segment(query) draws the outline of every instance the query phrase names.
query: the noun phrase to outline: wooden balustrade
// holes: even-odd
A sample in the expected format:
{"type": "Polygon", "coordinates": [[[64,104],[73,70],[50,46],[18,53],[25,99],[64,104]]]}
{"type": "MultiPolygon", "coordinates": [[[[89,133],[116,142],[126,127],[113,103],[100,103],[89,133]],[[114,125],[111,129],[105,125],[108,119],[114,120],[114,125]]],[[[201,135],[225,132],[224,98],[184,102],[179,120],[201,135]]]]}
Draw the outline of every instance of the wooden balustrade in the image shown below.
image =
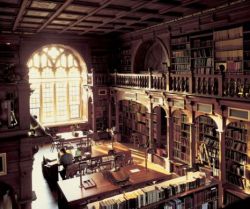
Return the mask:
{"type": "Polygon", "coordinates": [[[170,74],[169,83],[169,89],[170,91],[186,93],[191,93],[192,85],[192,77],[191,73],[187,72],[185,73],[178,74],[172,73],[170,74]]]}
{"type": "Polygon", "coordinates": [[[203,74],[199,74],[188,72],[178,73],[157,73],[147,72],[149,73],[137,74],[122,74],[118,73],[108,74],[100,74],[92,73],[88,74],[88,85],[104,86],[108,85],[120,87],[147,89],[163,91],[177,92],[179,93],[190,94],[206,96],[212,96],[232,98],[250,99],[250,74],[237,73],[233,74],[224,73],[211,75],[203,74]]]}
{"type": "Polygon", "coordinates": [[[194,77],[193,82],[194,80],[193,92],[194,94],[210,96],[217,96],[221,95],[219,88],[220,90],[219,85],[221,85],[221,82],[219,82],[221,75],[206,75],[203,74],[199,75],[194,75],[194,77]]]}
{"type": "Polygon", "coordinates": [[[249,99],[250,97],[250,74],[227,74],[224,76],[223,83],[223,97],[240,98],[245,98],[249,99]]]}

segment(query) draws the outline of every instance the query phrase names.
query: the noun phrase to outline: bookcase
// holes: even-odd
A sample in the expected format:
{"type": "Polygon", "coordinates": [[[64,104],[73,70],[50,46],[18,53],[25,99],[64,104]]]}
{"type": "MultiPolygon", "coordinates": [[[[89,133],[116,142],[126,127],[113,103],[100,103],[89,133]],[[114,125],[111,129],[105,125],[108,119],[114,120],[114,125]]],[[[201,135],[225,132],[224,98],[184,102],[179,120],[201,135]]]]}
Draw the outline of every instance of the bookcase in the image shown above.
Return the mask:
{"type": "Polygon", "coordinates": [[[212,118],[211,118],[207,116],[199,116],[196,120],[196,132],[197,150],[198,156],[200,160],[205,166],[209,166],[211,168],[213,176],[218,176],[219,172],[219,135],[217,131],[217,126],[212,118]]]}
{"type": "Polygon", "coordinates": [[[226,30],[215,31],[214,34],[215,56],[215,68],[216,72],[222,71],[227,72],[233,73],[238,72],[242,72],[243,70],[243,27],[236,27],[238,28],[234,28],[226,30]]]}
{"type": "Polygon", "coordinates": [[[99,96],[100,97],[96,103],[95,112],[96,128],[98,130],[102,130],[102,131],[107,129],[108,127],[108,101],[105,96],[102,98],[99,96]]]}
{"type": "Polygon", "coordinates": [[[190,43],[189,36],[182,36],[178,37],[175,37],[171,39],[171,49],[172,53],[171,62],[171,67],[172,71],[176,72],[181,71],[189,71],[191,66],[191,60],[190,53],[191,55],[190,47],[190,43]]]}
{"type": "Polygon", "coordinates": [[[107,56],[107,52],[95,49],[93,49],[91,53],[91,58],[92,66],[96,73],[97,72],[104,72],[107,70],[108,64],[107,66],[107,61],[108,57],[107,56]]]}
{"type": "Polygon", "coordinates": [[[174,159],[180,160],[182,162],[189,164],[190,162],[190,124],[188,124],[187,115],[183,113],[180,111],[176,111],[173,116],[173,122],[174,128],[173,126],[174,140],[173,155],[174,159]]]}
{"type": "Polygon", "coordinates": [[[248,130],[246,124],[243,123],[245,122],[232,122],[227,126],[225,138],[226,151],[226,176],[227,182],[235,185],[243,189],[245,188],[246,184],[246,169],[245,167],[248,162],[248,154],[247,156],[248,146],[247,144],[248,140],[248,130]]]}
{"type": "Polygon", "coordinates": [[[124,100],[119,102],[119,130],[121,134],[122,142],[125,142],[134,143],[132,138],[132,134],[136,134],[141,137],[140,138],[138,142],[141,145],[145,145],[148,143],[149,137],[149,118],[146,107],[138,103],[132,101],[124,100]]]}
{"type": "Polygon", "coordinates": [[[243,39],[244,43],[243,41],[244,51],[244,69],[245,71],[249,71],[250,69],[250,29],[249,25],[247,28],[245,25],[243,35],[244,41],[243,39]]]}
{"type": "Polygon", "coordinates": [[[212,33],[208,33],[206,34],[198,35],[190,37],[191,47],[191,67],[193,71],[199,74],[213,74],[214,62],[213,64],[214,59],[213,40],[213,35],[212,33]]]}
{"type": "Polygon", "coordinates": [[[195,208],[200,209],[218,209],[218,186],[216,181],[206,180],[204,173],[199,172],[195,172],[188,175],[191,176],[185,176],[162,182],[121,194],[92,203],[89,204],[85,207],[88,209],[106,209],[117,208],[126,209],[135,208],[152,209],[156,208],[173,209],[173,208],[180,209],[191,209],[195,208]]]}
{"type": "Polygon", "coordinates": [[[116,50],[117,64],[116,64],[118,69],[119,69],[120,72],[130,72],[131,70],[131,47],[129,46],[124,46],[116,50]]]}

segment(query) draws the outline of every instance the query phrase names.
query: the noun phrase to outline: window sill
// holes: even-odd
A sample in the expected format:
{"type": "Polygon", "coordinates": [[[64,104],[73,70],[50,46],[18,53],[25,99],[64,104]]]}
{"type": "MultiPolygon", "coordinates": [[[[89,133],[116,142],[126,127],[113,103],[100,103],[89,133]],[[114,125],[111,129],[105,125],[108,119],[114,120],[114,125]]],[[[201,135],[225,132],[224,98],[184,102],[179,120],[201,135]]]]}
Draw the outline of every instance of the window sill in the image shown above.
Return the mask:
{"type": "Polygon", "coordinates": [[[45,123],[42,125],[49,128],[52,127],[65,126],[69,125],[78,124],[83,124],[88,122],[87,120],[79,119],[78,120],[74,120],[63,122],[57,122],[49,123],[45,123]]]}

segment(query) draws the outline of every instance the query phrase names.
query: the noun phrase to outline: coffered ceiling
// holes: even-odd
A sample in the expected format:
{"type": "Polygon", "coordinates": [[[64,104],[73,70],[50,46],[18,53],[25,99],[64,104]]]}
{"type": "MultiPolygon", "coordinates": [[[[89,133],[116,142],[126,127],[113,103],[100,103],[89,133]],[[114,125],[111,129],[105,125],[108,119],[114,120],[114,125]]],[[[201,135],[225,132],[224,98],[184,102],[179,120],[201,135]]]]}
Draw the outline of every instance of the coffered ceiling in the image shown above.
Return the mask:
{"type": "Polygon", "coordinates": [[[224,0],[139,0],[0,0],[0,33],[5,34],[11,33],[22,34],[50,33],[88,35],[102,35],[114,33],[123,34],[168,21],[205,10],[217,7],[230,1],[224,0]]]}

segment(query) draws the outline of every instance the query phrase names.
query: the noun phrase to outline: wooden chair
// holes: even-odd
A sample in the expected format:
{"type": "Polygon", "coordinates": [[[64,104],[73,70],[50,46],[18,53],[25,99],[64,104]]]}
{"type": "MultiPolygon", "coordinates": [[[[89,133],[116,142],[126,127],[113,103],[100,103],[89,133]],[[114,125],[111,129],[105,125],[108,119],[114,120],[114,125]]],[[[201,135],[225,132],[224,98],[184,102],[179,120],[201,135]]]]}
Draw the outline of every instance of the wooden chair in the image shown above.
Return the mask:
{"type": "Polygon", "coordinates": [[[56,147],[57,152],[61,149],[63,145],[62,146],[61,139],[59,137],[55,136],[53,136],[52,139],[51,147],[50,151],[53,152],[56,147]]]}
{"type": "Polygon", "coordinates": [[[72,178],[76,175],[79,170],[79,164],[78,163],[74,163],[72,164],[67,166],[66,171],[66,177],[65,175],[66,179],[71,178],[72,178]]]}

